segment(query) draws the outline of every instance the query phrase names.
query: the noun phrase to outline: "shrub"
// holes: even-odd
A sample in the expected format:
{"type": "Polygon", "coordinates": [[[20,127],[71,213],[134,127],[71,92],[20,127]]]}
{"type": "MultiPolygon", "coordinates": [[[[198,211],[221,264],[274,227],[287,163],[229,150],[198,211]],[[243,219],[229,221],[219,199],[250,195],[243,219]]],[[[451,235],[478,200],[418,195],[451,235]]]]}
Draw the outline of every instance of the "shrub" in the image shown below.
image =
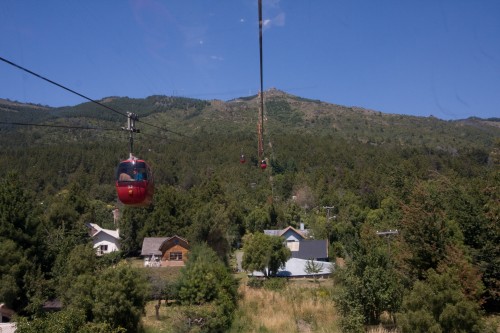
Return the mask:
{"type": "Polygon", "coordinates": [[[247,286],[251,288],[258,289],[262,288],[264,284],[264,280],[259,278],[252,277],[248,279],[247,286]]]}
{"type": "Polygon", "coordinates": [[[268,290],[275,291],[283,290],[287,285],[287,280],[282,278],[271,278],[269,279],[264,281],[263,286],[264,288],[268,290]]]}

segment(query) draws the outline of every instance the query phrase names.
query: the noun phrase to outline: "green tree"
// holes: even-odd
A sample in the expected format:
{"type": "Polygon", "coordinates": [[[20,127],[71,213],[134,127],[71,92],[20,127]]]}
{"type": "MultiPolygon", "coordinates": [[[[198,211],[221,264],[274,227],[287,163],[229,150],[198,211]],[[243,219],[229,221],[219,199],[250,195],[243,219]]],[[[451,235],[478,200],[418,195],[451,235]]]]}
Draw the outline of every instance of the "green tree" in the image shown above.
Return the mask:
{"type": "Polygon", "coordinates": [[[285,246],[281,237],[271,236],[261,233],[247,234],[243,239],[244,243],[243,249],[244,253],[242,261],[242,268],[248,271],[261,271],[266,277],[271,276],[275,276],[280,268],[283,267],[290,257],[292,252],[285,246]]]}
{"type": "Polygon", "coordinates": [[[37,230],[38,221],[33,214],[35,209],[33,199],[29,192],[25,190],[25,186],[21,181],[17,173],[9,173],[6,177],[0,180],[0,237],[13,240],[19,246],[24,249],[28,249],[33,245],[34,241],[33,237],[37,230]]]}
{"type": "Polygon", "coordinates": [[[317,274],[320,273],[323,268],[324,267],[322,263],[317,262],[311,259],[306,261],[305,270],[306,273],[312,275],[313,275],[315,281],[316,283],[318,278],[317,274]]]}
{"type": "Polygon", "coordinates": [[[250,213],[246,216],[245,221],[246,230],[251,233],[257,232],[261,232],[270,226],[271,218],[267,209],[258,207],[250,211],[250,213]]]}
{"type": "Polygon", "coordinates": [[[185,266],[181,271],[181,275],[179,289],[179,297],[181,301],[187,304],[202,304],[210,302],[218,298],[221,293],[227,293],[235,297],[234,281],[228,269],[212,249],[204,244],[196,245],[192,248],[185,266]]]}
{"type": "Polygon", "coordinates": [[[485,181],[485,187],[482,191],[484,198],[484,203],[482,207],[484,216],[484,226],[480,244],[475,253],[475,260],[482,273],[482,279],[485,286],[485,292],[483,296],[485,301],[485,308],[489,311],[496,311],[500,306],[500,204],[500,172],[495,172],[485,181]]]}
{"type": "Polygon", "coordinates": [[[99,277],[93,289],[94,299],[94,304],[92,308],[92,312],[95,322],[109,323],[115,329],[121,327],[125,328],[128,332],[134,332],[138,330],[141,316],[144,310],[147,295],[149,294],[146,279],[138,270],[130,267],[123,263],[116,266],[107,268],[99,273],[99,277]]]}
{"type": "Polygon", "coordinates": [[[416,333],[439,332],[471,333],[478,332],[485,332],[486,328],[481,321],[481,314],[478,305],[473,302],[466,299],[455,276],[448,274],[439,274],[432,270],[427,271],[427,279],[423,281],[416,281],[410,293],[404,297],[402,311],[398,316],[398,322],[404,332],[416,333]]]}
{"type": "Polygon", "coordinates": [[[87,320],[91,321],[93,317],[92,314],[92,309],[94,302],[94,297],[93,290],[96,283],[97,261],[95,251],[90,244],[82,244],[74,247],[69,254],[64,257],[64,261],[60,256],[54,272],[56,284],[56,291],[59,298],[66,307],[73,307],[83,310],[86,316],[87,320]]]}
{"type": "Polygon", "coordinates": [[[346,267],[337,269],[334,274],[335,280],[340,286],[338,293],[335,295],[335,299],[343,316],[341,326],[351,327],[354,332],[359,328],[360,318],[362,318],[362,324],[378,324],[380,321],[380,316],[382,312],[386,311],[392,314],[399,310],[403,292],[401,284],[397,277],[394,270],[391,268],[386,256],[380,249],[375,248],[367,252],[357,254],[353,260],[348,262],[346,267]]]}
{"type": "Polygon", "coordinates": [[[0,285],[0,299],[9,307],[19,311],[21,306],[25,305],[26,300],[26,294],[23,292],[24,286],[22,282],[24,274],[28,273],[29,267],[29,262],[23,250],[11,239],[4,239],[0,237],[0,251],[2,254],[0,257],[0,275],[2,278],[2,282],[0,285]]]}
{"type": "Polygon", "coordinates": [[[141,234],[145,237],[162,237],[166,235],[186,235],[188,228],[190,224],[188,212],[189,199],[188,195],[185,191],[169,186],[158,186],[155,190],[154,209],[148,217],[141,234]]]}
{"type": "Polygon", "coordinates": [[[407,274],[422,279],[425,273],[429,269],[436,269],[441,261],[446,258],[448,246],[457,243],[461,243],[462,235],[459,228],[455,227],[456,223],[447,216],[446,201],[448,185],[446,179],[441,178],[436,180],[418,183],[411,194],[409,204],[405,205],[403,209],[402,224],[402,233],[404,237],[404,244],[408,253],[407,262],[411,271],[407,274]]]}
{"type": "Polygon", "coordinates": [[[51,313],[37,317],[31,320],[24,318],[19,319],[16,324],[16,332],[21,333],[77,333],[81,327],[85,324],[85,316],[84,311],[76,309],[68,309],[58,312],[51,313]]]}
{"type": "Polygon", "coordinates": [[[21,333],[126,333],[125,328],[112,328],[110,324],[106,323],[96,323],[86,322],[84,311],[76,308],[68,308],[61,311],[42,315],[29,320],[25,317],[18,318],[16,325],[16,332],[21,333]]]}
{"type": "Polygon", "coordinates": [[[186,317],[191,318],[193,317],[200,318],[207,324],[206,332],[221,332],[228,328],[232,320],[232,313],[236,305],[237,291],[237,282],[232,276],[228,268],[221,260],[213,250],[205,244],[193,246],[186,265],[182,270],[179,285],[179,291],[178,296],[182,303],[186,305],[204,305],[201,308],[188,307],[185,313],[186,317]]]}
{"type": "Polygon", "coordinates": [[[189,238],[192,242],[199,243],[207,243],[218,254],[220,258],[226,261],[230,250],[229,234],[231,230],[230,226],[231,224],[229,213],[226,205],[215,202],[209,202],[196,209],[192,216],[193,223],[190,227],[189,238]]]}
{"type": "MultiPolygon", "coordinates": [[[[34,205],[32,197],[24,188],[23,184],[16,173],[9,173],[4,179],[0,180],[0,254],[0,274],[2,282],[0,286],[0,300],[17,312],[25,310],[29,300],[29,287],[25,281],[27,277],[29,281],[32,287],[37,283],[28,277],[32,272],[38,272],[37,251],[40,250],[37,237],[38,225],[37,210],[34,205]]],[[[44,279],[41,274],[36,276],[44,279]]]]}
{"type": "Polygon", "coordinates": [[[138,255],[142,244],[143,235],[142,231],[147,220],[151,208],[133,208],[127,207],[123,210],[123,214],[120,220],[120,228],[121,250],[125,256],[133,256],[138,255]]]}

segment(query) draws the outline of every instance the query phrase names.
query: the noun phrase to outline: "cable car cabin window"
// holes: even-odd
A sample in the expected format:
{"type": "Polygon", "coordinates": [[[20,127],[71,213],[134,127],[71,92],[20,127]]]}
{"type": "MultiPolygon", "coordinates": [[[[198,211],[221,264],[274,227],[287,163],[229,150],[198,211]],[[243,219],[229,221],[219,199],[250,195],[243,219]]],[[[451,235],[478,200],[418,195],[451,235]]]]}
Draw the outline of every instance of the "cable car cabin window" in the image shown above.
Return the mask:
{"type": "Polygon", "coordinates": [[[122,162],[118,167],[116,177],[118,181],[140,181],[148,179],[148,174],[145,162],[135,162],[137,163],[129,162],[122,162]]]}

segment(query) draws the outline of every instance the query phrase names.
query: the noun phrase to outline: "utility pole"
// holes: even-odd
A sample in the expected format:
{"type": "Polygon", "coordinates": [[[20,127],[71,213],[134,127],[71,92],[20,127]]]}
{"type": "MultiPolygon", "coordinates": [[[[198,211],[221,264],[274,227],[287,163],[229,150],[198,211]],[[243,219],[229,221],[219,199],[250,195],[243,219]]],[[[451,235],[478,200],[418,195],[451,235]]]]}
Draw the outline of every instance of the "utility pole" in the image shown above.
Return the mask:
{"type": "Polygon", "coordinates": [[[323,208],[327,210],[327,223],[331,218],[336,219],[336,216],[335,215],[331,217],[330,216],[330,211],[334,209],[334,206],[323,206],[323,208]]]}
{"type": "Polygon", "coordinates": [[[389,257],[391,254],[391,249],[390,245],[389,238],[394,235],[396,235],[400,232],[396,229],[397,230],[391,230],[393,229],[386,231],[376,231],[376,233],[378,236],[385,237],[387,241],[389,249],[389,257]]]}
{"type": "Polygon", "coordinates": [[[381,231],[377,231],[376,234],[380,236],[388,236],[396,234],[398,234],[398,230],[396,229],[397,230],[381,231]]]}

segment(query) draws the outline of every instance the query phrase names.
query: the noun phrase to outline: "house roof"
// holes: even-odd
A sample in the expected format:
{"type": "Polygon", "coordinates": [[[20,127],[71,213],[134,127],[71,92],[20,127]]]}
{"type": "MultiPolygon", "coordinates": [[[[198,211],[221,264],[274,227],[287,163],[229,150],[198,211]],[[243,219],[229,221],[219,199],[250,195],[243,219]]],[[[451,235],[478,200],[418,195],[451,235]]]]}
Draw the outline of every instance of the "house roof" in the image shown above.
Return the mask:
{"type": "Polygon", "coordinates": [[[310,231],[306,229],[302,230],[298,230],[292,227],[293,226],[289,226],[284,229],[280,229],[276,230],[277,229],[264,230],[264,234],[274,236],[280,236],[284,235],[287,231],[291,230],[303,238],[306,238],[309,232],[310,231]]]}
{"type": "Polygon", "coordinates": [[[298,250],[292,249],[291,248],[292,258],[306,259],[304,260],[313,259],[328,258],[328,240],[303,240],[298,243],[298,250]]]}
{"type": "Polygon", "coordinates": [[[15,313],[12,309],[8,308],[4,303],[1,303],[0,306],[0,316],[2,316],[11,319],[11,318],[15,313]]]}
{"type": "Polygon", "coordinates": [[[282,229],[278,229],[280,230],[264,230],[264,234],[272,236],[280,236],[282,229]]]}
{"type": "Polygon", "coordinates": [[[58,299],[52,299],[54,300],[49,300],[43,303],[42,309],[46,311],[61,310],[62,308],[62,302],[58,299]]]}
{"type": "Polygon", "coordinates": [[[144,237],[141,252],[141,256],[151,255],[152,254],[157,255],[161,255],[160,247],[165,240],[169,239],[169,237],[144,237]]]}
{"type": "Polygon", "coordinates": [[[179,245],[187,249],[189,249],[189,242],[185,239],[176,235],[167,238],[160,244],[159,249],[161,252],[165,252],[168,248],[170,248],[174,245],[179,245]]]}
{"type": "Polygon", "coordinates": [[[119,230],[113,230],[101,228],[99,225],[92,223],[88,223],[88,226],[94,230],[96,231],[91,234],[92,238],[93,237],[100,233],[105,233],[111,236],[116,239],[120,239],[119,234],[119,230]]]}

